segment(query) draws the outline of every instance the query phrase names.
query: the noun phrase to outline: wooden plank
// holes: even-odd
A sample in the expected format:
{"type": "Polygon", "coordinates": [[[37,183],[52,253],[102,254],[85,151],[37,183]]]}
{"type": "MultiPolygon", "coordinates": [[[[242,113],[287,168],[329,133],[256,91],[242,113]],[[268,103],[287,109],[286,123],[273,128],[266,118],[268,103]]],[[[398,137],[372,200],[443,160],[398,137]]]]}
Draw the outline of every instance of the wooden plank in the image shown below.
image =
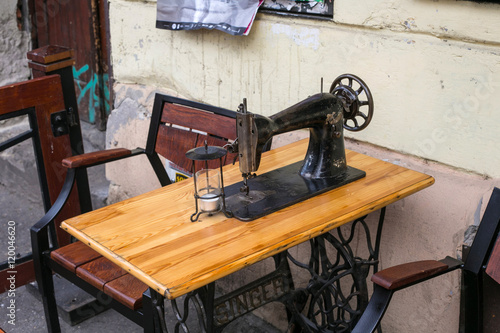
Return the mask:
{"type": "Polygon", "coordinates": [[[159,125],[156,146],[156,152],[169,160],[184,170],[191,172],[192,168],[192,161],[186,158],[185,153],[196,145],[198,135],[195,133],[165,125],[159,125]]]}
{"type": "Polygon", "coordinates": [[[35,281],[35,277],[33,273],[34,269],[33,261],[31,259],[30,261],[18,264],[15,265],[14,271],[9,269],[4,270],[0,272],[0,281],[3,281],[0,284],[0,293],[3,293],[12,289],[10,283],[9,277],[15,274],[15,287],[16,289],[30,282],[35,281]]]}
{"type": "Polygon", "coordinates": [[[78,241],[55,250],[50,253],[51,259],[53,260],[71,272],[76,273],[76,269],[80,266],[89,262],[96,259],[101,256],[101,255],[96,252],[83,243],[78,241]]]}
{"type": "Polygon", "coordinates": [[[233,140],[236,139],[235,119],[206,111],[175,104],[165,103],[164,109],[162,115],[161,121],[166,123],[179,125],[224,138],[233,140]]]}
{"type": "MultiPolygon", "coordinates": [[[[163,124],[159,127],[156,146],[156,151],[161,155],[165,157],[182,169],[191,172],[192,168],[192,162],[185,157],[185,153],[192,148],[203,146],[206,140],[208,145],[223,146],[227,144],[228,140],[234,140],[236,136],[235,123],[235,119],[230,117],[215,114],[208,111],[171,103],[165,103],[161,119],[163,124]],[[185,130],[174,127],[179,126],[186,129],[185,130]],[[200,134],[207,133],[208,135],[200,134]]],[[[223,158],[222,164],[232,163],[235,158],[236,154],[230,154],[227,158],[223,158]]],[[[208,169],[219,168],[219,160],[208,162],[208,169]]],[[[206,167],[200,163],[196,163],[196,171],[206,167]]]]}
{"type": "MultiPolygon", "coordinates": [[[[248,223],[226,218],[221,213],[210,217],[202,215],[201,222],[191,224],[189,217],[194,211],[192,179],[183,181],[68,220],[63,223],[63,228],[95,249],[168,298],[172,299],[243,268],[367,214],[431,185],[435,181],[430,176],[347,150],[348,165],[367,171],[366,177],[350,184],[323,194],[248,223]]],[[[265,153],[258,174],[298,161],[303,159],[307,146],[307,139],[299,142],[265,153]]],[[[238,165],[224,167],[226,185],[241,181],[238,165]]]]}
{"type": "Polygon", "coordinates": [[[46,64],[57,62],[71,58],[73,58],[74,54],[74,50],[56,45],[47,45],[31,52],[26,53],[28,59],[39,63],[46,64]]]}
{"type": "Polygon", "coordinates": [[[114,280],[109,282],[104,285],[104,292],[128,307],[134,310],[139,310],[142,306],[142,295],[148,288],[148,286],[130,274],[126,274],[114,280]]]}
{"type": "MultiPolygon", "coordinates": [[[[156,152],[169,160],[185,171],[192,172],[192,161],[188,159],[185,155],[187,151],[193,148],[203,146],[206,139],[208,145],[219,146],[223,146],[229,143],[225,140],[200,134],[177,128],[162,124],[159,126],[156,144],[156,152]]],[[[237,154],[229,154],[223,160],[223,165],[232,163],[237,154]]],[[[219,168],[219,160],[209,162],[209,168],[219,168]]],[[[197,163],[197,171],[202,167],[201,163],[197,163]]]]}
{"type": "Polygon", "coordinates": [[[39,105],[47,105],[52,108],[56,107],[59,111],[64,110],[63,97],[61,87],[60,79],[58,75],[54,75],[46,78],[40,78],[13,84],[6,86],[0,88],[0,114],[5,114],[39,105]]]}
{"type": "Polygon", "coordinates": [[[132,151],[128,149],[124,148],[117,148],[113,149],[110,149],[88,153],[82,155],[78,155],[69,157],[62,160],[62,165],[67,168],[75,168],[92,165],[97,163],[101,163],[106,161],[110,159],[122,157],[131,155],[132,151]]]}
{"type": "Polygon", "coordinates": [[[78,276],[92,285],[102,291],[104,290],[104,285],[109,282],[114,280],[126,274],[126,272],[118,266],[106,258],[100,257],[96,259],[78,267],[76,270],[77,277],[78,276]]]}
{"type": "Polygon", "coordinates": [[[494,247],[489,259],[486,270],[486,273],[498,283],[500,284],[500,237],[497,237],[497,239],[494,247]]]}
{"type": "Polygon", "coordinates": [[[74,65],[74,60],[72,59],[68,59],[66,60],[46,65],[38,64],[40,63],[30,62],[28,66],[32,69],[34,78],[35,77],[40,77],[39,73],[47,73],[56,71],[63,68],[70,67],[74,65]]]}
{"type": "Polygon", "coordinates": [[[448,269],[448,265],[436,260],[425,260],[422,261],[407,263],[391,267],[378,272],[372,276],[371,281],[384,288],[390,290],[394,290],[427,278],[437,273],[442,272],[448,269]]]}

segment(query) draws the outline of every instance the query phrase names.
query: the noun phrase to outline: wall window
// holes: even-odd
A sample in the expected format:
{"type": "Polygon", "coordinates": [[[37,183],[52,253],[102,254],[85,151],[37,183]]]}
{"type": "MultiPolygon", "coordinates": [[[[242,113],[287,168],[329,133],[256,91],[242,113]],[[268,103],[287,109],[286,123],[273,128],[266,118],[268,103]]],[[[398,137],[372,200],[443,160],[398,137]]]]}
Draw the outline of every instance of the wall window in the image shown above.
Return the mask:
{"type": "Polygon", "coordinates": [[[308,1],[298,0],[294,1],[286,0],[265,0],[261,6],[259,11],[270,13],[286,15],[301,16],[321,18],[327,18],[329,19],[333,18],[333,0],[322,0],[308,1]]]}

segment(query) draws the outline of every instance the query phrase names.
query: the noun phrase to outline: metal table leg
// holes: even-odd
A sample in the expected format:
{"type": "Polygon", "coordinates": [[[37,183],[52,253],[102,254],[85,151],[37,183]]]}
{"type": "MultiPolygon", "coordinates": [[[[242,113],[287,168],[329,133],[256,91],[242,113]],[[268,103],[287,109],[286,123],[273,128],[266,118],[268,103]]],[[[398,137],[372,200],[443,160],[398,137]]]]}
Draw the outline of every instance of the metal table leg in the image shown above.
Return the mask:
{"type": "Polygon", "coordinates": [[[144,331],[147,332],[155,333],[157,332],[168,333],[165,320],[164,301],[164,297],[153,289],[149,287],[143,294],[143,304],[144,326],[144,331]]]}
{"type": "Polygon", "coordinates": [[[310,240],[310,255],[306,263],[301,262],[286,251],[274,256],[276,270],[228,294],[215,298],[215,283],[211,283],[186,295],[180,308],[177,300],[172,300],[172,307],[176,319],[175,332],[189,333],[188,320],[190,310],[195,309],[198,319],[197,332],[222,332],[229,323],[247,313],[265,304],[275,301],[282,302],[286,306],[289,319],[289,332],[350,332],[357,322],[368,304],[367,278],[370,271],[377,272],[381,235],[385,214],[385,207],[380,212],[377,234],[373,243],[368,226],[365,220],[366,216],[353,221],[350,225],[339,228],[310,240]],[[356,256],[351,246],[359,229],[365,234],[369,256],[365,259],[356,256]],[[305,287],[295,288],[290,267],[290,263],[310,273],[310,279],[305,287]],[[256,298],[259,293],[262,297],[256,298]]]}
{"type": "Polygon", "coordinates": [[[188,318],[190,311],[194,308],[198,317],[197,332],[222,332],[228,324],[246,314],[266,304],[276,301],[284,303],[288,293],[294,288],[286,251],[274,256],[276,270],[251,282],[231,292],[215,298],[215,284],[213,283],[198,289],[186,295],[183,301],[182,308],[179,307],[177,300],[172,300],[172,306],[177,322],[174,329],[176,333],[181,330],[186,333],[190,332],[190,328],[188,324],[188,318]]]}
{"type": "Polygon", "coordinates": [[[296,266],[309,272],[311,277],[307,285],[292,291],[286,306],[293,315],[292,322],[306,332],[350,332],[357,322],[368,304],[368,291],[366,279],[371,267],[375,273],[378,269],[378,260],[381,234],[386,210],[382,208],[374,246],[372,242],[369,229],[363,217],[352,222],[347,238],[340,228],[310,240],[311,253],[308,263],[303,263],[288,253],[289,260],[296,266]],[[358,228],[365,232],[369,257],[365,259],[359,257],[354,254],[351,244],[355,237],[358,228]]]}

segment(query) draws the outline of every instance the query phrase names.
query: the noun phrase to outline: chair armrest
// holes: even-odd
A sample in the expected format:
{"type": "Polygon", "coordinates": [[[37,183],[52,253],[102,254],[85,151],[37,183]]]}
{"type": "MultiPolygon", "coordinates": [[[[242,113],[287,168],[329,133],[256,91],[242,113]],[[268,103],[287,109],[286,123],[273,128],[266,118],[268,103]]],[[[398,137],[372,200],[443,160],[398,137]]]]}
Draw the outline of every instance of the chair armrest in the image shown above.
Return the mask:
{"type": "Polygon", "coordinates": [[[122,148],[112,149],[99,151],[77,155],[65,158],[62,162],[63,166],[70,169],[75,168],[84,167],[88,167],[97,165],[109,162],[144,153],[145,151],[139,148],[133,150],[122,148]]]}
{"type": "Polygon", "coordinates": [[[53,286],[47,283],[45,279],[48,275],[51,279],[52,274],[51,270],[44,262],[44,255],[53,248],[57,248],[57,240],[55,236],[53,228],[51,230],[52,235],[49,235],[49,227],[54,220],[61,211],[68,199],[75,181],[76,169],[69,169],[66,176],[62,189],[58,197],[47,213],[34,225],[30,229],[30,234],[34,269],[39,291],[40,291],[41,295],[47,295],[47,293],[53,293],[53,286]],[[52,242],[48,239],[52,237],[52,242]]]}
{"type": "Polygon", "coordinates": [[[61,211],[64,205],[67,201],[71,192],[74,183],[76,171],[70,168],[67,173],[63,186],[60,193],[58,197],[47,213],[34,225],[31,228],[31,233],[35,234],[39,232],[47,226],[61,211]]]}
{"type": "Polygon", "coordinates": [[[388,290],[396,291],[445,273],[460,267],[464,264],[460,261],[449,257],[447,257],[441,261],[429,260],[407,263],[391,267],[378,272],[373,275],[371,280],[376,284],[388,290]]]}
{"type": "Polygon", "coordinates": [[[375,284],[373,294],[367,307],[352,332],[353,333],[373,333],[377,328],[388,306],[394,292],[454,270],[463,267],[463,262],[448,256],[440,261],[430,260],[408,263],[388,268],[376,273],[372,276],[372,280],[375,284]]]}

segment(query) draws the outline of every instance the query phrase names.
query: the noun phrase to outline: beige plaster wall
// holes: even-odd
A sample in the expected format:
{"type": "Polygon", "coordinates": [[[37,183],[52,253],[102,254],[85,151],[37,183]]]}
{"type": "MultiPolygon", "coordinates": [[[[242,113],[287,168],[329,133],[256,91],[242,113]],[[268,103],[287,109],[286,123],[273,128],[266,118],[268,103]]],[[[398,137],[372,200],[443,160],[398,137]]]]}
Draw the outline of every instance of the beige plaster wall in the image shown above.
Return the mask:
{"type": "Polygon", "coordinates": [[[189,98],[233,109],[246,97],[251,111],[270,115],[320,90],[320,78],[324,78],[327,87],[339,75],[347,72],[359,75],[369,85],[375,98],[376,116],[368,129],[351,137],[403,152],[494,177],[500,176],[500,152],[494,143],[500,139],[500,131],[495,131],[495,124],[500,121],[496,97],[500,89],[500,59],[498,43],[500,25],[491,13],[500,14],[500,6],[457,2],[406,1],[392,1],[393,5],[379,1],[361,10],[356,4],[351,9],[341,1],[336,2],[335,21],[320,21],[258,15],[249,37],[235,37],[216,31],[171,31],[155,29],[155,2],[140,2],[118,0],[110,2],[112,53],[115,79],[121,83],[135,83],[170,88],[189,98]],[[476,19],[482,23],[462,29],[461,23],[476,19]]]}
{"type": "MultiPolygon", "coordinates": [[[[380,262],[383,269],[400,263],[417,260],[440,259],[446,256],[460,257],[465,231],[472,224],[478,225],[493,186],[500,187],[500,179],[490,179],[477,175],[470,174],[436,163],[408,156],[368,144],[348,140],[346,147],[353,150],[431,175],[436,179],[434,185],[412,196],[399,201],[387,207],[386,221],[382,235],[380,262]]],[[[389,309],[382,322],[384,332],[448,332],[458,333],[459,303],[459,273],[455,272],[396,293],[389,309]]]]}
{"type": "Polygon", "coordinates": [[[500,28],[500,22],[498,18],[499,9],[497,4],[482,4],[466,1],[443,0],[439,1],[425,0],[374,0],[365,2],[345,0],[335,0],[334,17],[336,22],[351,25],[356,25],[394,31],[402,31],[429,34],[442,38],[450,38],[473,42],[499,43],[500,39],[498,32],[500,28]]]}
{"type": "MultiPolygon", "coordinates": [[[[347,145],[356,150],[430,174],[436,178],[435,186],[390,206],[383,235],[381,267],[418,259],[454,256],[461,245],[467,226],[478,221],[476,213],[483,197],[488,196],[493,185],[500,186],[500,151],[498,147],[500,115],[497,96],[500,90],[500,5],[447,0],[335,1],[334,21],[309,20],[259,14],[248,37],[235,37],[216,31],[171,31],[155,29],[156,1],[109,0],[113,67],[117,100],[108,124],[107,146],[144,147],[153,93],[161,91],[186,98],[233,109],[246,97],[250,111],[270,115],[319,91],[321,77],[325,82],[325,91],[338,75],[349,72],[358,75],[369,85],[375,100],[375,114],[372,123],[365,131],[345,135],[362,142],[350,141],[347,145]]],[[[456,332],[458,325],[458,274],[452,274],[397,294],[383,324],[386,332],[456,332]]],[[[158,185],[148,178],[152,170],[142,163],[120,167],[118,161],[107,173],[119,195],[133,195],[158,185]],[[132,170],[138,181],[123,180],[124,169],[132,170]]],[[[292,140],[293,136],[287,136],[280,141],[292,140]]]]}

